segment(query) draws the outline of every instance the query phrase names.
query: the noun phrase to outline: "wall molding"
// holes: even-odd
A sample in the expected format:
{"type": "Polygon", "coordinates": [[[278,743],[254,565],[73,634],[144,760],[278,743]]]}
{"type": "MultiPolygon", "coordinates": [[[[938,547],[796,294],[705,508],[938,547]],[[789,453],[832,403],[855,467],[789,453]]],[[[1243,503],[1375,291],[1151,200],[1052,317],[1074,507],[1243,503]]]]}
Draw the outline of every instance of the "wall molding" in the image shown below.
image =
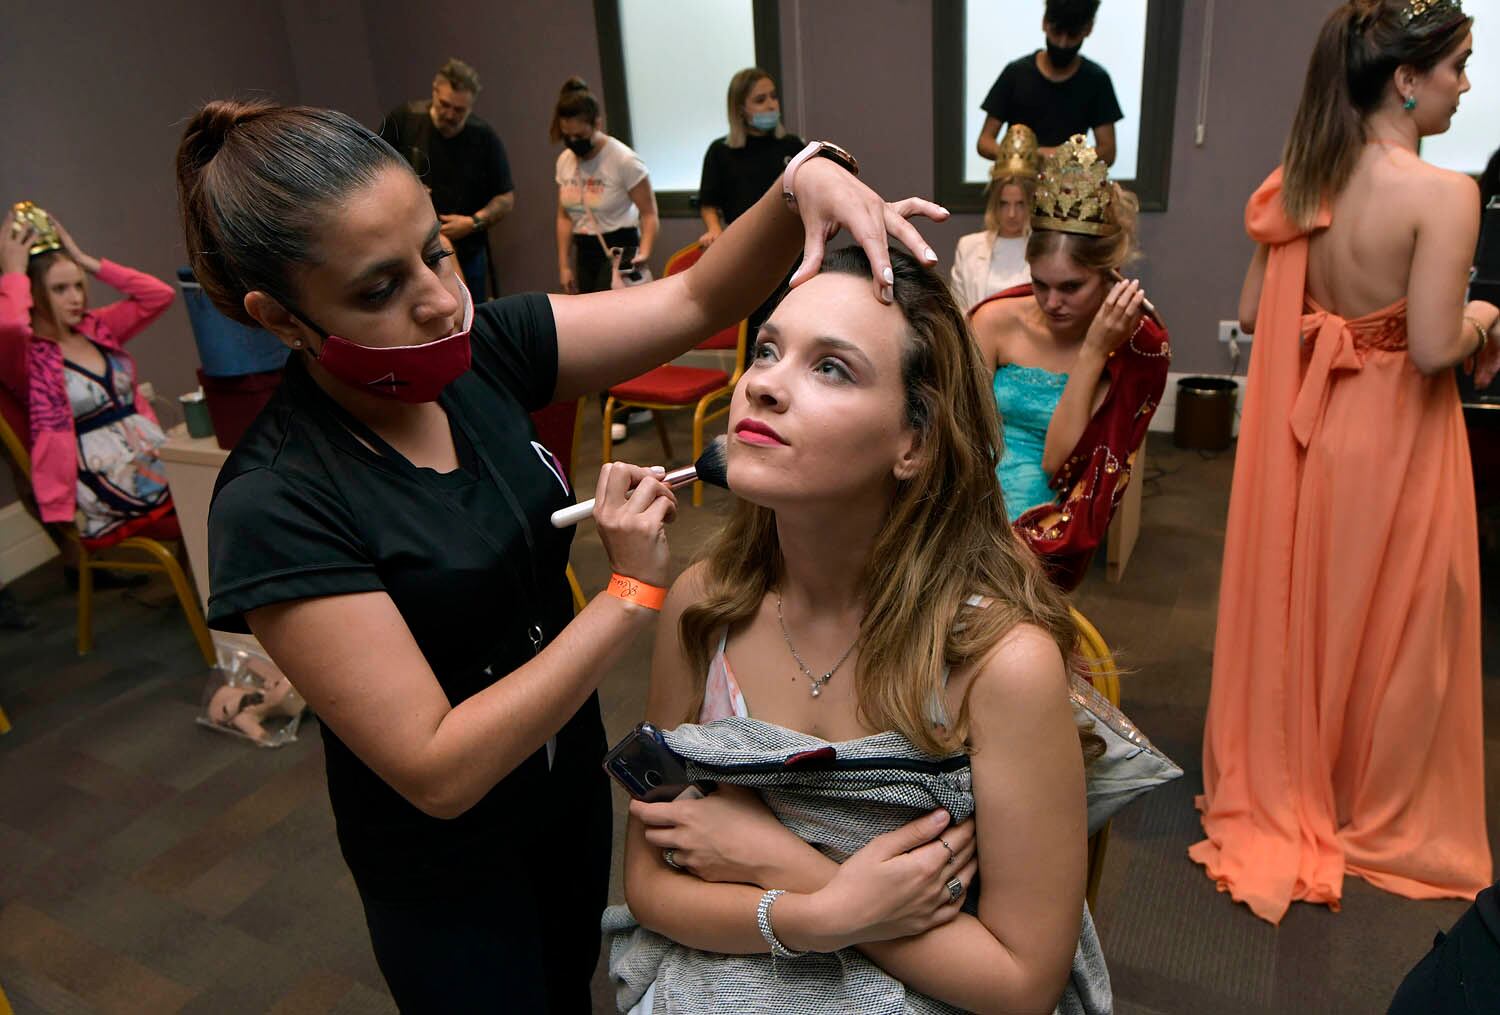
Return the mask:
{"type": "Polygon", "coordinates": [[[0,508],[0,582],[10,582],[53,559],[59,551],[45,532],[25,510],[21,503],[15,502],[0,508]]]}

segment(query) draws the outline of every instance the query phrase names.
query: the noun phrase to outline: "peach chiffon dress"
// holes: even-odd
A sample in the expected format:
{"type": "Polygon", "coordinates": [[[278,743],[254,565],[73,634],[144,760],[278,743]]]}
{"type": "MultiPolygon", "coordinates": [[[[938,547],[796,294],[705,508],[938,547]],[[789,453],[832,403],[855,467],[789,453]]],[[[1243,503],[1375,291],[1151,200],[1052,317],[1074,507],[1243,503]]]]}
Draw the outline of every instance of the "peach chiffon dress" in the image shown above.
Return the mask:
{"type": "MultiPolygon", "coordinates": [[[[1450,371],[1425,378],[1407,356],[1405,301],[1351,321],[1317,306],[1305,294],[1309,239],[1283,213],[1280,169],[1252,197],[1246,214],[1249,235],[1270,250],[1238,446],[1229,513],[1204,756],[1204,793],[1197,801],[1207,838],[1188,850],[1218,886],[1267,921],[1278,923],[1293,900],[1338,908],[1345,873],[1411,898],[1472,897],[1493,878],[1484,812],[1480,600],[1476,515],[1469,450],[1456,383],[1450,371]]],[[[1315,229],[1333,220],[1326,205],[1315,229]]]]}

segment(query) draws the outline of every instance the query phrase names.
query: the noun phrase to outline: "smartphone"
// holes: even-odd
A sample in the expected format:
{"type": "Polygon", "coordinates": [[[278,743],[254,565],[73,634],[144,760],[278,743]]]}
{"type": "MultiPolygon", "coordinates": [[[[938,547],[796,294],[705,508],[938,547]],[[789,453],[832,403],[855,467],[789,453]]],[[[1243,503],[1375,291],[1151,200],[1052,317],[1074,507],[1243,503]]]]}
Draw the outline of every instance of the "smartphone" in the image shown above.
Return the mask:
{"type": "Polygon", "coordinates": [[[632,263],[639,249],[634,246],[610,247],[610,253],[615,258],[621,277],[633,283],[641,281],[640,268],[632,263]]]}
{"type": "Polygon", "coordinates": [[[691,790],[697,796],[713,791],[714,784],[706,781],[694,782],[689,777],[684,763],[666,744],[659,730],[650,722],[641,722],[607,754],[604,760],[604,769],[635,799],[650,802],[671,801],[691,790]]]}

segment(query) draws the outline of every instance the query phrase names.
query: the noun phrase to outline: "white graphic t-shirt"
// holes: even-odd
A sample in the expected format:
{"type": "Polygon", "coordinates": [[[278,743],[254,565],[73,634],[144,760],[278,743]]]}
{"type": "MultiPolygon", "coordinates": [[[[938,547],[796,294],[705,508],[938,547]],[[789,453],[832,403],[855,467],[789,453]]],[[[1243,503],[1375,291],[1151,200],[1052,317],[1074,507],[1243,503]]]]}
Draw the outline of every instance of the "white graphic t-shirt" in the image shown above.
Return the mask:
{"type": "Polygon", "coordinates": [[[594,158],[581,161],[570,150],[564,149],[558,157],[555,175],[561,205],[572,221],[574,234],[593,234],[595,230],[584,210],[585,200],[601,231],[607,233],[623,228],[640,227],[639,212],[628,192],[648,176],[647,168],[634,150],[610,136],[594,158]]]}

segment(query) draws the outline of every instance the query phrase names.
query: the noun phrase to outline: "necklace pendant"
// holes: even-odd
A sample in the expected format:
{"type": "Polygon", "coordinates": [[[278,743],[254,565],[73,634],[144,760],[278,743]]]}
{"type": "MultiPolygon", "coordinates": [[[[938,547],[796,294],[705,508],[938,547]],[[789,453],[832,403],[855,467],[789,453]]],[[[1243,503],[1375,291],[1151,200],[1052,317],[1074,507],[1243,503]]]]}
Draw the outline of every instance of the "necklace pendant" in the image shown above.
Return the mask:
{"type": "Polygon", "coordinates": [[[820,682],[814,681],[811,685],[810,691],[812,698],[818,698],[821,694],[822,687],[820,682]]]}

